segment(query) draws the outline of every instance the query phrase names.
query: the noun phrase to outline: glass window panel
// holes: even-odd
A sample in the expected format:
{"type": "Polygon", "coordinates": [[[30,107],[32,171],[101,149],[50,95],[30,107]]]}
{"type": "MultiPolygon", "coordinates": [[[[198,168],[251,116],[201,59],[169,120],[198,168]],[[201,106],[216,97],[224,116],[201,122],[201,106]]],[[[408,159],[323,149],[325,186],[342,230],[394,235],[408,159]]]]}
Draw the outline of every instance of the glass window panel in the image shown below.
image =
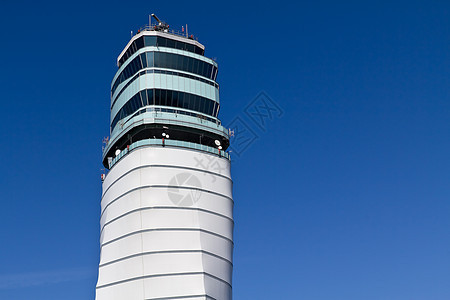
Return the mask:
{"type": "Polygon", "coordinates": [[[126,75],[127,75],[126,78],[129,78],[133,73],[133,61],[129,62],[129,63],[127,67],[127,71],[128,71],[126,75]]]}
{"type": "Polygon", "coordinates": [[[130,64],[130,67],[131,75],[135,74],[137,70],[137,60],[135,59],[134,58],[130,64]]]}
{"type": "Polygon", "coordinates": [[[197,73],[199,75],[204,76],[203,71],[204,67],[204,63],[202,60],[200,63],[199,69],[197,73]]]}
{"type": "Polygon", "coordinates": [[[156,46],[156,36],[145,36],[144,38],[144,42],[145,46],[156,46]]]}
{"type": "Polygon", "coordinates": [[[136,42],[136,48],[139,49],[143,48],[144,46],[144,44],[143,37],[141,37],[137,39],[136,42]]]}
{"type": "Polygon", "coordinates": [[[128,78],[130,75],[130,70],[128,69],[130,69],[128,65],[126,68],[125,66],[124,72],[125,76],[124,79],[128,78]]]}
{"type": "Polygon", "coordinates": [[[200,101],[200,103],[198,111],[203,112],[201,113],[205,113],[205,100],[204,102],[202,98],[200,101]]]}
{"type": "Polygon", "coordinates": [[[177,65],[176,69],[181,70],[183,69],[183,56],[179,55],[177,55],[177,65]]]}
{"type": "Polygon", "coordinates": [[[202,74],[203,76],[208,78],[207,74],[208,72],[207,73],[208,68],[210,65],[208,63],[204,62],[203,67],[202,74]]]}
{"type": "Polygon", "coordinates": [[[161,105],[165,106],[167,105],[166,101],[167,95],[167,91],[163,89],[164,90],[161,90],[160,106],[161,105]]]}
{"type": "Polygon", "coordinates": [[[198,97],[195,97],[194,100],[194,102],[191,109],[197,111],[199,110],[200,100],[198,97]]]}
{"type": "Polygon", "coordinates": [[[172,93],[171,106],[176,107],[177,107],[178,97],[179,92],[177,91],[172,91],[172,93]]]}
{"type": "Polygon", "coordinates": [[[168,54],[166,53],[160,53],[160,57],[161,61],[160,63],[160,67],[165,68],[167,68],[168,62],[168,54]]]}
{"type": "Polygon", "coordinates": [[[194,72],[198,75],[199,75],[203,76],[202,72],[203,68],[203,63],[201,60],[199,63],[199,70],[198,68],[197,72],[194,72]]]}
{"type": "Polygon", "coordinates": [[[180,108],[184,108],[185,106],[185,102],[186,104],[189,100],[189,94],[185,93],[183,93],[182,101],[181,99],[178,107],[180,108]]]}
{"type": "Polygon", "coordinates": [[[131,114],[132,113],[137,109],[136,102],[136,97],[137,99],[136,95],[132,97],[127,104],[127,115],[131,114]]]}
{"type": "Polygon", "coordinates": [[[171,61],[172,54],[170,53],[165,53],[165,67],[167,68],[171,68],[171,67],[173,63],[172,59],[171,61]]]}
{"type": "Polygon", "coordinates": [[[154,52],[154,67],[162,67],[160,66],[161,62],[161,53],[159,52],[154,52]]]}
{"type": "Polygon", "coordinates": [[[187,51],[192,52],[196,53],[195,52],[195,46],[191,44],[186,43],[186,47],[187,51]]]}
{"type": "Polygon", "coordinates": [[[137,104],[139,100],[140,96],[138,93],[137,95],[133,96],[129,102],[130,104],[130,114],[134,112],[138,109],[138,105],[137,104]]]}
{"type": "Polygon", "coordinates": [[[146,90],[144,90],[140,92],[141,100],[141,106],[146,106],[147,104],[147,99],[146,90]]]}
{"type": "Polygon", "coordinates": [[[188,58],[188,72],[192,72],[191,73],[193,72],[193,59],[189,57],[188,58]]]}
{"type": "Polygon", "coordinates": [[[171,48],[175,48],[175,41],[171,39],[167,39],[167,47],[171,48]]]}
{"type": "Polygon", "coordinates": [[[154,65],[153,60],[154,62],[153,55],[154,57],[154,52],[148,52],[146,53],[147,61],[147,66],[149,67],[153,67],[154,65]]]}
{"type": "Polygon", "coordinates": [[[171,106],[172,100],[172,95],[173,91],[171,90],[166,90],[167,94],[166,99],[166,106],[171,106]]]}
{"type": "Polygon", "coordinates": [[[187,94],[188,96],[188,101],[185,101],[183,107],[187,109],[191,109],[192,105],[194,101],[194,97],[196,97],[192,94],[187,94]]]}
{"type": "Polygon", "coordinates": [[[216,116],[217,116],[218,104],[218,103],[214,101],[214,105],[213,114],[211,115],[216,116]]]}
{"type": "Polygon", "coordinates": [[[174,69],[178,69],[178,56],[177,54],[173,54],[171,55],[172,63],[172,68],[174,69]]]}
{"type": "Polygon", "coordinates": [[[208,63],[207,65],[206,72],[206,76],[207,78],[211,78],[212,71],[213,65],[208,63]]]}
{"type": "Polygon", "coordinates": [[[183,105],[185,104],[183,104],[186,98],[186,96],[187,94],[183,92],[180,92],[178,97],[179,97],[178,103],[177,107],[179,108],[183,108],[183,105]]]}
{"type": "Polygon", "coordinates": [[[188,102],[189,104],[189,97],[190,99],[189,95],[190,96],[188,93],[184,93],[183,102],[180,102],[180,108],[186,108],[187,104],[188,102]]]}
{"type": "Polygon", "coordinates": [[[198,73],[199,65],[200,63],[201,65],[201,61],[200,61],[196,59],[194,59],[193,72],[194,73],[198,73]]]}
{"type": "Polygon", "coordinates": [[[172,99],[171,106],[176,107],[178,107],[178,96],[179,92],[175,91],[173,91],[172,94],[172,99]]]}
{"type": "Polygon", "coordinates": [[[135,61],[135,66],[136,68],[134,73],[135,73],[141,69],[142,68],[140,60],[140,57],[138,56],[134,59],[135,61]]]}
{"type": "Polygon", "coordinates": [[[170,55],[168,52],[167,57],[167,67],[173,69],[177,68],[176,67],[176,59],[175,55],[170,53],[170,55]]]}
{"type": "Polygon", "coordinates": [[[201,113],[206,113],[206,108],[207,104],[205,100],[206,99],[199,99],[200,101],[200,107],[199,111],[203,112],[201,113]]]}
{"type": "Polygon", "coordinates": [[[212,69],[212,65],[208,64],[207,63],[206,76],[204,77],[211,78],[212,69]]]}
{"type": "Polygon", "coordinates": [[[157,46],[160,47],[166,47],[167,45],[167,40],[166,38],[158,37],[157,38],[157,46]]]}
{"type": "Polygon", "coordinates": [[[130,107],[130,103],[128,101],[123,107],[121,110],[121,118],[125,117],[129,112],[130,110],[129,105],[130,107]]]}
{"type": "Polygon", "coordinates": [[[188,70],[188,61],[187,57],[183,56],[182,59],[182,61],[183,65],[181,70],[185,71],[186,73],[188,70]]]}
{"type": "Polygon", "coordinates": [[[147,62],[145,53],[144,53],[140,55],[141,60],[141,64],[143,68],[147,68],[147,62]]]}
{"type": "Polygon", "coordinates": [[[155,95],[154,93],[155,99],[155,105],[160,105],[160,89],[155,89],[155,95]]]}
{"type": "Polygon", "coordinates": [[[214,105],[213,101],[209,100],[207,100],[208,104],[207,114],[209,115],[213,115],[213,111],[214,107],[213,105],[214,105]]]}
{"type": "Polygon", "coordinates": [[[154,105],[154,100],[153,102],[154,96],[154,91],[153,89],[149,89],[148,91],[147,89],[148,105],[154,105]]]}

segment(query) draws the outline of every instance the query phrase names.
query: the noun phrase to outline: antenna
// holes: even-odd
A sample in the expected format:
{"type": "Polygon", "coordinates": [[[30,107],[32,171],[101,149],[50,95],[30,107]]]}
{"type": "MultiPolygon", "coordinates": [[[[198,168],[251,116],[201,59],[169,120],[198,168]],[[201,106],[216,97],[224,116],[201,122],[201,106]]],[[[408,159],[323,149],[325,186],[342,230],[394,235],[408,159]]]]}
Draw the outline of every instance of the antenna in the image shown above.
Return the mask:
{"type": "Polygon", "coordinates": [[[158,24],[155,26],[155,30],[162,31],[163,31],[167,32],[169,28],[169,25],[166,23],[160,20],[155,14],[151,14],[151,18],[152,17],[156,20],[158,24]]]}
{"type": "Polygon", "coordinates": [[[154,14],[151,14],[151,17],[155,18],[155,19],[158,23],[158,25],[161,25],[162,23],[158,17],[154,14]]]}

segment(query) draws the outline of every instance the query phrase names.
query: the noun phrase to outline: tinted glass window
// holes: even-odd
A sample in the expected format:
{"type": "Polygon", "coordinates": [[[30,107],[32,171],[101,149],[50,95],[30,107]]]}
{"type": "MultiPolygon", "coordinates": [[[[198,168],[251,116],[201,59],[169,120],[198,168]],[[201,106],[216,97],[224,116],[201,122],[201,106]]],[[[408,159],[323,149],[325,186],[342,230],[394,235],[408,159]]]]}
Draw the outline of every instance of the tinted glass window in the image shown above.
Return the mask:
{"type": "Polygon", "coordinates": [[[134,41],[136,52],[139,48],[140,49],[144,47],[144,41],[143,37],[138,38],[135,42],[134,41]]]}
{"type": "Polygon", "coordinates": [[[144,42],[145,46],[156,46],[156,36],[144,36],[144,42]]]}
{"type": "Polygon", "coordinates": [[[154,100],[154,91],[152,88],[151,90],[147,90],[148,104],[149,105],[155,105],[154,100]]]}
{"type": "Polygon", "coordinates": [[[146,105],[156,105],[169,106],[177,108],[183,108],[198,111],[216,117],[218,110],[218,105],[212,100],[193,94],[168,90],[156,89],[148,89],[136,94],[121,108],[114,118],[111,124],[113,130],[119,120],[124,118],[134,113],[142,107],[146,105]],[[156,99],[153,103],[152,99],[156,99]]]}
{"type": "Polygon", "coordinates": [[[167,91],[165,90],[160,90],[161,96],[160,101],[160,105],[165,106],[167,105],[167,101],[166,103],[167,97],[167,91]]]}
{"type": "Polygon", "coordinates": [[[186,44],[186,49],[187,51],[195,53],[195,46],[191,44],[186,44]]]}
{"type": "Polygon", "coordinates": [[[167,40],[166,39],[161,37],[157,37],[157,46],[160,47],[166,47],[167,43],[167,40]]]}
{"type": "Polygon", "coordinates": [[[161,102],[160,101],[161,96],[160,98],[161,93],[159,92],[162,90],[156,89],[154,93],[154,98],[155,96],[154,101],[155,99],[154,104],[155,105],[160,105],[161,102]]]}
{"type": "Polygon", "coordinates": [[[140,55],[141,63],[143,68],[147,68],[147,63],[146,54],[144,53],[140,55]]]}
{"type": "Polygon", "coordinates": [[[172,48],[177,48],[175,47],[176,41],[171,39],[167,39],[167,47],[172,48]]]}
{"type": "MultiPolygon", "coordinates": [[[[212,72],[212,70],[218,71],[216,67],[206,62],[182,55],[162,52],[152,52],[154,51],[142,54],[131,61],[117,78],[113,85],[111,92],[114,93],[119,84],[131,77],[143,68],[154,67],[174,69],[192,73],[211,79],[215,80],[217,73],[212,72]]],[[[195,80],[197,78],[190,76],[195,80]]]]}
{"type": "Polygon", "coordinates": [[[153,67],[154,65],[154,52],[147,52],[146,55],[147,59],[147,63],[148,67],[153,67]]]}
{"type": "Polygon", "coordinates": [[[162,60],[161,57],[161,52],[154,52],[154,67],[161,67],[162,60]]]}

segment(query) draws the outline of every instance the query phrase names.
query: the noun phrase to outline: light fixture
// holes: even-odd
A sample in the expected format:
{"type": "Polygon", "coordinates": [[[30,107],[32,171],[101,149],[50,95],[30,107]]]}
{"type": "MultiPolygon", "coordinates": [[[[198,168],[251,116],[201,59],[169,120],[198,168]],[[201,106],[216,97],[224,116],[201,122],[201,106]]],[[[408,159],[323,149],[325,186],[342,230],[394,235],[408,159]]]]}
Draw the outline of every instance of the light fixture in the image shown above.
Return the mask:
{"type": "Polygon", "coordinates": [[[121,150],[119,149],[118,148],[115,152],[115,156],[118,156],[120,154],[121,150]]]}
{"type": "Polygon", "coordinates": [[[216,140],[214,141],[217,146],[220,146],[221,144],[222,143],[218,140],[216,140]]]}

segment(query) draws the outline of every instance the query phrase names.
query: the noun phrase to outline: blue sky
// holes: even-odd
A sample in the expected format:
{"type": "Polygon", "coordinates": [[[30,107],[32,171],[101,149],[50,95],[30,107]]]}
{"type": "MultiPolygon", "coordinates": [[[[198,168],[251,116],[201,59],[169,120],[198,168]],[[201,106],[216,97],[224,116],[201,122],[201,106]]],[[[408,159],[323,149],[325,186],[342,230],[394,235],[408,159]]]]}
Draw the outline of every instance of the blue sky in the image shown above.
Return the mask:
{"type": "Polygon", "coordinates": [[[116,58],[130,38],[130,32],[147,23],[149,13],[155,13],[176,29],[186,24],[206,47],[206,56],[218,58],[222,106],[220,116],[224,124],[244,123],[253,138],[250,144],[235,143],[232,168],[235,205],[235,239],[233,289],[234,299],[377,300],[450,299],[450,203],[449,198],[450,140],[450,3],[445,1],[334,2],[330,1],[296,2],[282,0],[268,3],[235,1],[210,2],[98,1],[9,1],[0,8],[1,112],[0,132],[2,137],[0,235],[0,299],[93,299],[99,258],[99,228],[101,181],[101,141],[108,133],[110,83],[116,70],[116,58]],[[282,112],[266,120],[261,128],[245,112],[248,105],[253,109],[262,90],[282,112]]]}

